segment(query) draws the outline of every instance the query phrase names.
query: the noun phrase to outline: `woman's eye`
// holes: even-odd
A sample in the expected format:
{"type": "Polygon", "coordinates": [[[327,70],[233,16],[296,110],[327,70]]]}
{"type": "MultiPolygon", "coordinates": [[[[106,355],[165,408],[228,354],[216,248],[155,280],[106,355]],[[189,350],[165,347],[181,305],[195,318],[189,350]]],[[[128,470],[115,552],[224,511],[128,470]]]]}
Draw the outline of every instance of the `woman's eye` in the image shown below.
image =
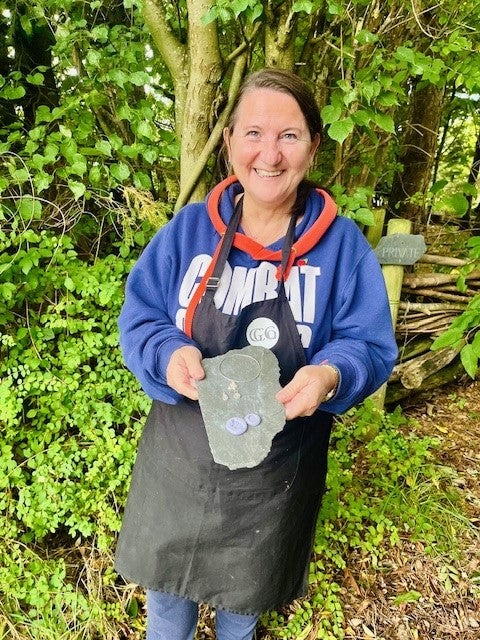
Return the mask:
{"type": "Polygon", "coordinates": [[[252,130],[253,131],[249,131],[246,133],[246,137],[251,139],[255,139],[259,138],[260,135],[258,131],[252,130]]]}
{"type": "Polygon", "coordinates": [[[287,132],[282,135],[282,138],[286,140],[293,141],[297,140],[297,136],[295,133],[291,132],[287,132]]]}

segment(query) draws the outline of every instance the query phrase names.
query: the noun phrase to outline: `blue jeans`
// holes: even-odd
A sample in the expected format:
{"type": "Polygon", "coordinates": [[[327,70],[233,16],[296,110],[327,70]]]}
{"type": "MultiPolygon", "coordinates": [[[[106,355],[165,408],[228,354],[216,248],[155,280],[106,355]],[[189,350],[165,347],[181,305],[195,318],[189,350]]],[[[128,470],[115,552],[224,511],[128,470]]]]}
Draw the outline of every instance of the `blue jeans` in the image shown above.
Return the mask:
{"type": "MultiPolygon", "coordinates": [[[[198,605],[193,601],[156,591],[147,590],[147,631],[146,640],[193,640],[198,620],[198,605]]],[[[253,637],[258,615],[244,615],[216,610],[216,628],[217,640],[249,640],[253,637]]]]}

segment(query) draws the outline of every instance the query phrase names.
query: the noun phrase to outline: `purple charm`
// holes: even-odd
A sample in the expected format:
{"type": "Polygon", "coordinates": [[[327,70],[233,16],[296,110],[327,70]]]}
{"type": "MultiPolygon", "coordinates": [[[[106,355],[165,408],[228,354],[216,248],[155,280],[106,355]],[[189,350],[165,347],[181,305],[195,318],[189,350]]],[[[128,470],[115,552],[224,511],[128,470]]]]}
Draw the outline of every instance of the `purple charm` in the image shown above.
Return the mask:
{"type": "Polygon", "coordinates": [[[228,420],[225,425],[226,430],[233,435],[237,436],[241,435],[246,432],[248,427],[247,422],[243,418],[239,417],[233,417],[228,420]]]}
{"type": "Polygon", "coordinates": [[[255,427],[259,425],[262,421],[261,417],[257,414],[253,413],[250,413],[245,416],[245,421],[249,427],[250,426],[255,427]]]}

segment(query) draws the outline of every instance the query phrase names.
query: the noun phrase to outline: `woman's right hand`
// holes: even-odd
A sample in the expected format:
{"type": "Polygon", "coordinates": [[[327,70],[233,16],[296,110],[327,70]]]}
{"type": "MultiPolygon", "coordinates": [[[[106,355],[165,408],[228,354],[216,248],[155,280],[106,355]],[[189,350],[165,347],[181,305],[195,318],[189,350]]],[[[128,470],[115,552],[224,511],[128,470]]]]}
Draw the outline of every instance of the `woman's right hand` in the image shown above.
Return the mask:
{"type": "Polygon", "coordinates": [[[170,358],[166,371],[167,384],[174,390],[192,400],[198,400],[198,393],[195,382],[204,378],[205,374],[204,370],[201,364],[202,359],[202,355],[198,348],[191,346],[184,346],[173,352],[170,358]]]}

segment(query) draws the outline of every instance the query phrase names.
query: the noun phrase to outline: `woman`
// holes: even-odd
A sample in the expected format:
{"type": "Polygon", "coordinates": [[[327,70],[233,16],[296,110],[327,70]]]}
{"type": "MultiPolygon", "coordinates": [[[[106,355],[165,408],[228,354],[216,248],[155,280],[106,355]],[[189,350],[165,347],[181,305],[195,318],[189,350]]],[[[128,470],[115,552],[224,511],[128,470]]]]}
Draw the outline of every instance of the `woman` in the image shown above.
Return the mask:
{"type": "Polygon", "coordinates": [[[266,69],[250,75],[242,85],[223,139],[234,174],[215,187],[204,203],[188,204],[148,245],[128,278],[125,303],[119,321],[124,358],[154,402],[141,440],[117,551],[116,570],[147,588],[147,639],[192,639],[197,625],[197,603],[205,601],[217,609],[218,640],[251,639],[259,613],[282,605],[305,594],[315,524],[325,482],[327,450],[333,413],[342,413],[378,388],[388,377],[397,354],[382,274],[372,251],[353,221],[335,216],[336,206],[326,192],[313,189],[304,179],[320,142],[321,120],[311,92],[297,76],[284,71],[266,69]],[[272,349],[279,361],[283,387],[276,397],[284,406],[287,421],[264,461],[252,469],[231,470],[213,462],[199,408],[196,382],[204,377],[202,360],[250,344],[263,344],[272,349]]]}

